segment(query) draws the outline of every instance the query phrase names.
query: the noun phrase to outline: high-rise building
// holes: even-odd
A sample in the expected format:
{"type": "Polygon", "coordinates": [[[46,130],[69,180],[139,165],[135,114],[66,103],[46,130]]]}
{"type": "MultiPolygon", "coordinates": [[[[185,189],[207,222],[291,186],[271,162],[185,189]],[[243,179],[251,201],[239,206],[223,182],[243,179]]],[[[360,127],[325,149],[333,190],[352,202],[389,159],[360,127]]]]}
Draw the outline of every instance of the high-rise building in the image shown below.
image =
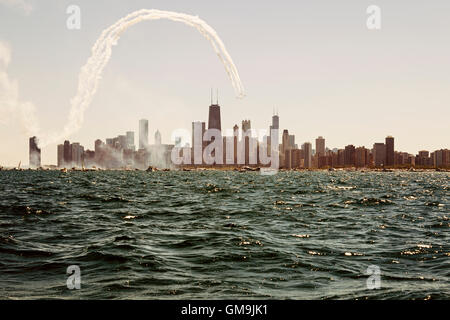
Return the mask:
{"type": "Polygon", "coordinates": [[[218,129],[220,132],[221,130],[221,123],[220,106],[217,104],[211,104],[209,107],[209,112],[208,129],[218,129]]]}
{"type": "MultiPolygon", "coordinates": [[[[272,151],[271,149],[272,143],[272,130],[275,130],[279,132],[279,117],[274,111],[274,115],[272,117],[272,124],[269,129],[269,131],[267,135],[267,139],[268,155],[271,155],[272,151]]],[[[279,133],[277,133],[276,136],[276,140],[274,141],[274,145],[277,145],[279,141],[279,133]]]]}
{"type": "Polygon", "coordinates": [[[367,149],[364,147],[357,147],[355,151],[355,166],[358,167],[363,167],[367,166],[368,162],[368,149],[367,149]]]}
{"type": "Polygon", "coordinates": [[[65,142],[64,140],[64,165],[67,166],[71,166],[72,160],[72,150],[71,146],[70,141],[66,140],[65,142]]]}
{"type": "Polygon", "coordinates": [[[344,166],[349,166],[347,167],[355,166],[355,146],[351,145],[347,145],[344,150],[344,166]]]}
{"type": "Polygon", "coordinates": [[[381,167],[385,165],[386,157],[386,147],[384,143],[375,143],[373,146],[374,161],[374,165],[377,167],[381,167]]]}
{"type": "Polygon", "coordinates": [[[244,158],[244,164],[249,166],[250,162],[250,142],[252,138],[251,129],[251,121],[249,120],[243,120],[242,123],[242,137],[243,149],[239,152],[243,152],[244,158]]]}
{"type": "Polygon", "coordinates": [[[104,165],[103,164],[105,153],[105,144],[100,139],[96,139],[94,145],[95,143],[95,163],[100,166],[104,165]]]}
{"type": "Polygon", "coordinates": [[[117,137],[118,141],[118,148],[124,150],[128,149],[128,139],[126,135],[120,135],[117,137]]]}
{"type": "Polygon", "coordinates": [[[251,130],[251,121],[249,120],[243,120],[242,123],[242,135],[245,136],[248,130],[251,130]]]}
{"type": "Polygon", "coordinates": [[[284,155],[286,151],[291,149],[290,146],[290,137],[289,132],[286,128],[285,130],[284,128],[282,136],[282,141],[281,150],[283,155],[284,155]]]}
{"type": "Polygon", "coordinates": [[[442,167],[443,161],[443,150],[435,150],[432,157],[433,159],[433,166],[436,167],[442,167]]]}
{"type": "Polygon", "coordinates": [[[82,157],[81,148],[80,143],[72,143],[71,146],[72,161],[71,161],[73,166],[77,167],[81,167],[82,157]]]}
{"type": "Polygon", "coordinates": [[[39,168],[41,165],[41,149],[38,147],[37,140],[36,136],[29,138],[29,167],[32,168],[39,168]]]}
{"type": "Polygon", "coordinates": [[[64,146],[65,145],[61,144],[57,146],[57,164],[58,168],[61,168],[65,166],[64,159],[64,146]]]}
{"type": "Polygon", "coordinates": [[[442,152],[442,166],[445,167],[450,167],[450,150],[446,149],[443,149],[442,152]]]}
{"type": "MultiPolygon", "coordinates": [[[[212,103],[212,95],[211,98],[211,104],[209,107],[208,129],[208,130],[213,129],[219,130],[221,133],[221,122],[220,107],[217,99],[217,103],[215,104],[212,103]]],[[[211,152],[211,156],[215,159],[215,150],[211,152]]],[[[211,137],[211,143],[215,142],[215,137],[211,137]]],[[[223,141],[221,136],[220,134],[219,143],[223,141]]],[[[222,151],[223,153],[223,148],[222,151]]]]}
{"type": "Polygon", "coordinates": [[[290,149],[285,151],[284,164],[284,168],[287,169],[291,169],[292,167],[292,154],[290,149]]]}
{"type": "Polygon", "coordinates": [[[332,154],[327,154],[329,155],[317,155],[317,166],[318,168],[322,168],[331,167],[332,165],[332,154]]]}
{"type": "Polygon", "coordinates": [[[158,129],[155,133],[155,145],[161,145],[162,143],[161,133],[160,133],[158,129]]]}
{"type": "Polygon", "coordinates": [[[394,137],[390,136],[389,136],[385,138],[386,155],[385,166],[389,166],[390,167],[394,166],[395,162],[394,161],[394,137]]]}
{"type": "Polygon", "coordinates": [[[130,150],[136,151],[135,150],[135,142],[134,133],[133,131],[129,131],[127,132],[126,133],[126,140],[127,144],[125,149],[130,150]]]}
{"type": "Polygon", "coordinates": [[[305,142],[302,146],[302,148],[304,152],[304,167],[307,168],[311,168],[312,166],[312,146],[310,142],[305,142]]]}
{"type": "Polygon", "coordinates": [[[429,151],[423,150],[422,150],[418,152],[419,157],[424,158],[428,158],[429,156],[429,151]]]}
{"type": "Polygon", "coordinates": [[[337,166],[342,167],[344,166],[344,151],[346,150],[342,149],[338,149],[337,154],[337,166]]]}
{"type": "Polygon", "coordinates": [[[148,147],[148,135],[149,131],[148,120],[146,119],[141,119],[139,122],[139,149],[147,149],[148,147]]]}
{"type": "Polygon", "coordinates": [[[276,114],[272,116],[272,125],[270,127],[270,131],[268,135],[270,138],[271,134],[271,130],[279,130],[279,118],[278,114],[276,114]]]}
{"type": "Polygon", "coordinates": [[[278,113],[277,115],[273,115],[272,118],[272,129],[279,129],[279,118],[278,113]]]}
{"type": "Polygon", "coordinates": [[[294,149],[296,148],[295,139],[295,135],[289,135],[289,145],[290,149],[294,149]]]}
{"type": "Polygon", "coordinates": [[[290,151],[291,153],[291,168],[299,168],[300,166],[302,154],[302,150],[298,149],[295,149],[290,151]]]}
{"type": "Polygon", "coordinates": [[[239,138],[239,128],[237,124],[235,124],[233,128],[233,136],[234,154],[233,162],[236,166],[238,163],[238,152],[240,152],[239,148],[238,150],[239,138]]]}
{"type": "Polygon", "coordinates": [[[316,152],[317,156],[324,156],[325,154],[325,139],[321,136],[319,136],[316,140],[316,152]]]}

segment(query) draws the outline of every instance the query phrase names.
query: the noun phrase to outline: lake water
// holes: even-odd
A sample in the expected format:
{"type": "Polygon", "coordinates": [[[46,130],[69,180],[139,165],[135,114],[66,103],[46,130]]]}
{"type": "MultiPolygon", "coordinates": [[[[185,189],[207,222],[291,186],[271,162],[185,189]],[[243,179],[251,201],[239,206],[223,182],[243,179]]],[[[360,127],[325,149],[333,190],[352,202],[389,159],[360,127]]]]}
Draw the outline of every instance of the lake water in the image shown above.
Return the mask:
{"type": "Polygon", "coordinates": [[[0,176],[0,297],[15,299],[61,298],[66,299],[306,299],[450,299],[450,173],[441,172],[281,172],[270,177],[253,172],[152,172],[130,171],[68,172],[50,171],[1,171],[0,176]],[[81,289],[67,289],[67,268],[73,264],[81,270],[81,289]],[[378,289],[370,290],[367,285],[369,265],[380,269],[378,289]]]}

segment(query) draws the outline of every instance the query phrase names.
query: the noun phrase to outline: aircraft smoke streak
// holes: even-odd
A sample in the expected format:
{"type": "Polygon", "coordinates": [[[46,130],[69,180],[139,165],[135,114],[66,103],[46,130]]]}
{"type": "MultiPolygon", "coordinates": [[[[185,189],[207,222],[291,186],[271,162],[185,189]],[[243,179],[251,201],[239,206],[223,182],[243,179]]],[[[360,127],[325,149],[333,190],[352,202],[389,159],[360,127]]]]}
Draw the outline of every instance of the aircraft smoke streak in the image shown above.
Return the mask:
{"type": "Polygon", "coordinates": [[[35,115],[35,106],[30,102],[24,102],[19,100],[19,89],[18,82],[10,78],[7,72],[7,69],[11,60],[11,47],[6,43],[0,41],[0,123],[7,123],[10,119],[17,118],[20,122],[22,131],[27,135],[30,136],[38,135],[39,129],[35,115]]]}
{"type": "Polygon", "coordinates": [[[223,43],[213,28],[209,26],[206,22],[197,17],[186,14],[152,9],[143,9],[134,12],[119,20],[114,24],[104,30],[92,48],[92,55],[81,69],[78,79],[78,87],[76,95],[71,101],[71,107],[68,122],[61,133],[55,134],[39,135],[40,147],[57,142],[66,138],[80,129],[84,120],[84,113],[91,103],[96,92],[104,69],[111,57],[112,53],[112,46],[116,44],[123,32],[132,26],[143,21],[165,19],[183,23],[196,29],[210,42],[214,50],[223,64],[238,97],[240,98],[244,97],[244,89],[237,70],[223,43]]]}

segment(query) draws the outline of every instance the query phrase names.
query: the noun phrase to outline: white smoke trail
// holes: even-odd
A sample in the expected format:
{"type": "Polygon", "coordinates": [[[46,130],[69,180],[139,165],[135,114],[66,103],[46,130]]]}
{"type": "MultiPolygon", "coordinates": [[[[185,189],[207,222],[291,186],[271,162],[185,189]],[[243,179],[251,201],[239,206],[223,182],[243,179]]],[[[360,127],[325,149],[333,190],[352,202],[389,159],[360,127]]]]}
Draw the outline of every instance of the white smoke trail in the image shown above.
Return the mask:
{"type": "Polygon", "coordinates": [[[61,133],[42,135],[39,138],[41,147],[60,141],[74,133],[81,128],[84,118],[84,112],[89,106],[97,90],[101,75],[112,54],[112,46],[116,44],[123,32],[132,26],[143,21],[150,20],[168,19],[177,22],[181,22],[198,30],[210,43],[223,64],[238,97],[240,98],[244,97],[244,89],[237,70],[223,43],[213,28],[209,26],[206,22],[197,17],[186,14],[152,9],[143,9],[134,12],[121,19],[102,32],[92,49],[92,55],[81,69],[78,80],[78,86],[77,93],[71,101],[71,108],[68,122],[61,133]]]}
{"type": "Polygon", "coordinates": [[[19,100],[19,89],[18,82],[10,78],[7,72],[7,69],[11,60],[11,48],[7,43],[0,41],[0,123],[6,123],[13,119],[17,118],[20,122],[22,131],[28,136],[38,135],[39,131],[35,114],[35,108],[33,104],[29,102],[24,102],[19,100]]]}

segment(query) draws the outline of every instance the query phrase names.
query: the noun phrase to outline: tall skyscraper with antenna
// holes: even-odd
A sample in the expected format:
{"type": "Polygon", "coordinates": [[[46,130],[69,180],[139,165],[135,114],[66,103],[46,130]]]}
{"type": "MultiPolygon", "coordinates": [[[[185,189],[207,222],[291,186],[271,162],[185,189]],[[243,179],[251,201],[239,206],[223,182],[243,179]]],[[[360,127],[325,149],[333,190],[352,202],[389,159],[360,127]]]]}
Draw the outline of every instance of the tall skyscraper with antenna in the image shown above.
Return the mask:
{"type": "MultiPolygon", "coordinates": [[[[279,132],[279,119],[278,112],[275,112],[275,107],[274,110],[272,118],[272,124],[270,127],[268,135],[268,145],[270,146],[272,142],[271,140],[271,136],[272,130],[278,130],[279,132]]],[[[269,153],[270,155],[270,150],[269,153]]]]}
{"type": "Polygon", "coordinates": [[[275,107],[274,109],[274,113],[272,117],[272,125],[270,126],[270,130],[275,129],[279,129],[279,119],[278,112],[275,112],[275,107]]]}
{"type": "Polygon", "coordinates": [[[213,104],[212,89],[211,92],[211,104],[209,107],[208,129],[217,129],[221,132],[221,121],[220,108],[218,98],[218,90],[217,93],[217,97],[216,104],[213,104]]]}

